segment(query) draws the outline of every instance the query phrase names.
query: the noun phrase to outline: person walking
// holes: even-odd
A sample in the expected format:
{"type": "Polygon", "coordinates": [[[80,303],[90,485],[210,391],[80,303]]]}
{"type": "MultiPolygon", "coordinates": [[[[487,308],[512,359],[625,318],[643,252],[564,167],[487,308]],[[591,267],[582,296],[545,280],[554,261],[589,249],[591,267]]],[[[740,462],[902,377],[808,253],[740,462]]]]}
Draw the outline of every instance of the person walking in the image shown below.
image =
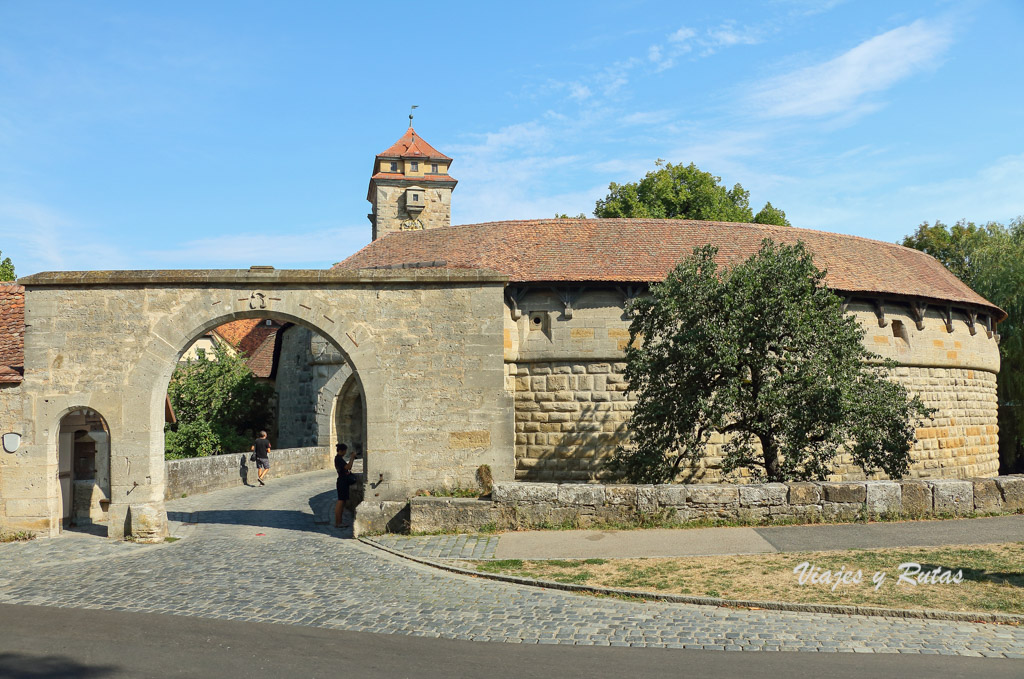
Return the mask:
{"type": "Polygon", "coordinates": [[[344,508],[350,496],[350,487],[355,482],[351,470],[356,456],[354,455],[346,462],[347,445],[339,442],[336,446],[336,455],[334,459],[335,468],[338,474],[337,485],[337,499],[334,510],[334,527],[341,527],[344,508]]]}
{"type": "Polygon", "coordinates": [[[267,432],[261,429],[259,438],[254,443],[251,449],[255,457],[259,485],[264,486],[264,478],[270,467],[269,460],[269,453],[271,449],[271,445],[267,437],[267,432]]]}

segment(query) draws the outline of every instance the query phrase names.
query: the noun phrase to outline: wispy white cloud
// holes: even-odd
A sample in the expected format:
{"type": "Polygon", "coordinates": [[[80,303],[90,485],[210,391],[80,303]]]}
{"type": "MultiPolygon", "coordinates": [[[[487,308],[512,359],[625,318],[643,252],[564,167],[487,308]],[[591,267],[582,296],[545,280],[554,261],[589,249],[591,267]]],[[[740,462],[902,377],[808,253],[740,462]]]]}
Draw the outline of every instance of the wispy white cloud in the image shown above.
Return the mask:
{"type": "Polygon", "coordinates": [[[728,21],[715,28],[708,30],[706,36],[701,42],[703,47],[702,56],[710,55],[722,48],[740,45],[753,45],[762,41],[761,30],[751,27],[737,27],[734,22],[728,21]]]}
{"type": "Polygon", "coordinates": [[[570,96],[574,99],[582,101],[591,97],[592,93],[589,87],[580,83],[571,83],[569,87],[570,91],[570,96]]]}
{"type": "Polygon", "coordinates": [[[648,48],[648,60],[654,63],[657,71],[664,71],[674,66],[679,57],[698,49],[700,57],[708,57],[721,49],[741,45],[753,45],[762,41],[763,29],[748,26],[738,27],[735,21],[730,20],[708,29],[701,33],[691,27],[683,26],[667,36],[664,44],[659,43],[653,44],[648,48]]]}
{"type": "Polygon", "coordinates": [[[142,260],[157,268],[247,268],[253,265],[270,265],[280,268],[324,268],[352,254],[368,242],[369,234],[368,225],[307,229],[291,226],[272,233],[249,233],[229,234],[186,241],[158,250],[151,250],[140,253],[142,260]],[[309,243],[317,243],[313,250],[309,243]]]}
{"type": "MultiPolygon", "coordinates": [[[[974,221],[1005,221],[1024,214],[1024,197],[1019,188],[1024,185],[1024,154],[1004,156],[972,175],[953,178],[939,182],[908,186],[896,192],[894,203],[910,205],[918,215],[928,215],[950,223],[962,218],[974,221]],[[984,206],[985,214],[976,214],[980,206],[984,206]]],[[[918,221],[927,217],[918,217],[918,221]]]]}
{"type": "Polygon", "coordinates": [[[878,105],[862,101],[862,97],[888,89],[900,81],[934,66],[953,42],[953,31],[950,22],[919,20],[873,37],[831,60],[770,79],[757,86],[748,98],[752,106],[769,117],[821,116],[845,113],[865,105],[878,105]]]}
{"type": "Polygon", "coordinates": [[[269,264],[279,268],[313,267],[322,268],[351,254],[366,244],[369,234],[368,226],[327,227],[288,225],[269,233],[246,232],[176,242],[174,229],[163,229],[160,249],[135,250],[122,244],[113,234],[95,229],[49,206],[26,201],[0,200],[0,240],[3,244],[3,254],[12,258],[19,277],[46,270],[84,270],[230,268],[246,268],[255,264],[269,264]],[[309,243],[317,243],[317,248],[310,249],[309,243]]]}
{"type": "Polygon", "coordinates": [[[4,255],[12,258],[19,276],[46,270],[123,268],[127,260],[124,253],[117,247],[97,241],[86,228],[58,210],[36,202],[8,198],[0,200],[0,237],[4,245],[4,255]]]}
{"type": "Polygon", "coordinates": [[[659,125],[670,121],[675,116],[674,112],[667,110],[659,110],[657,111],[644,111],[631,113],[621,117],[621,122],[627,125],[659,125]]]}

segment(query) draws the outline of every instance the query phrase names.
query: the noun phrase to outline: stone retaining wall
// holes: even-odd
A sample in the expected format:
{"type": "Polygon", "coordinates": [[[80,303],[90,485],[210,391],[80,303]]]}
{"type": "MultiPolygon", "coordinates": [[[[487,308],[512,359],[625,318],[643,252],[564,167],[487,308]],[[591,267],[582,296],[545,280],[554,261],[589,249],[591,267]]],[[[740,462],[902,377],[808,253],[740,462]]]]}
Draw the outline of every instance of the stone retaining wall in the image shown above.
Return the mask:
{"type": "Polygon", "coordinates": [[[1024,512],[1024,474],[991,478],[844,482],[807,482],[737,485],[707,484],[642,485],[561,484],[549,483],[496,483],[490,501],[415,496],[410,503],[410,530],[414,532],[473,531],[489,524],[499,530],[570,524],[581,527],[609,522],[631,522],[643,517],[659,518],[681,522],[714,519],[771,523],[792,521],[849,520],[862,516],[892,518],[916,518],[995,513],[1024,512]]]}
{"type": "MultiPolygon", "coordinates": [[[[256,484],[257,474],[255,462],[249,462],[249,452],[214,456],[169,460],[165,462],[166,473],[165,500],[243,485],[243,480],[247,480],[249,484],[256,484]]],[[[305,447],[307,448],[275,449],[270,452],[271,478],[331,468],[333,464],[333,456],[326,447],[305,447]]]]}

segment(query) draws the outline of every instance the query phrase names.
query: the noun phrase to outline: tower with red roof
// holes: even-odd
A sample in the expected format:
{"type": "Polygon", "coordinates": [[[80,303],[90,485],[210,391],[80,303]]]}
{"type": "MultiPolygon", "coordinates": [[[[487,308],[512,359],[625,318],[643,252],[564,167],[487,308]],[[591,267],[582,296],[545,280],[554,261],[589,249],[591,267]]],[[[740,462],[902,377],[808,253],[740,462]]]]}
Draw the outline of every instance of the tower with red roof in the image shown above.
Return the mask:
{"type": "Polygon", "coordinates": [[[414,231],[450,226],[451,195],[457,181],[448,174],[452,159],[438,151],[420,137],[410,125],[403,136],[390,147],[376,156],[373,171],[369,184],[367,200],[373,205],[368,217],[372,225],[372,236],[374,240],[394,231],[414,231]]]}

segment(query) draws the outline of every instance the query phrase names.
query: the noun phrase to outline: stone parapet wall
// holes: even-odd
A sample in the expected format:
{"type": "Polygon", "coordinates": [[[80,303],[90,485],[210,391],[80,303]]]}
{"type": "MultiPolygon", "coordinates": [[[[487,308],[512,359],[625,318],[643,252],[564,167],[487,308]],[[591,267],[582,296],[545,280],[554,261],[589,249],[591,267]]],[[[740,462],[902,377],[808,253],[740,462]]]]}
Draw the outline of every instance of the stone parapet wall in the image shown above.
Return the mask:
{"type": "MultiPolygon", "coordinates": [[[[170,460],[165,462],[166,476],[164,500],[240,486],[246,480],[250,485],[256,484],[257,474],[255,462],[248,461],[250,453],[237,453],[213,456],[170,460]]],[[[270,454],[270,478],[332,468],[334,455],[324,446],[286,449],[273,449],[270,454]]]]}
{"type": "Polygon", "coordinates": [[[467,531],[487,527],[503,530],[558,525],[583,527],[656,518],[669,523],[716,520],[762,523],[843,520],[862,518],[922,518],[1024,512],[1024,474],[981,479],[778,483],[741,485],[710,484],[616,485],[535,483],[495,483],[491,501],[417,497],[410,502],[410,530],[417,533],[444,530],[467,531]]]}
{"type": "MultiPolygon", "coordinates": [[[[625,364],[620,362],[563,361],[508,364],[508,385],[515,393],[516,480],[569,482],[611,480],[610,474],[603,467],[617,446],[629,438],[628,424],[636,396],[626,393],[625,364]]],[[[908,478],[967,478],[997,475],[999,470],[996,374],[974,369],[905,367],[896,368],[894,378],[938,412],[918,429],[908,478]]],[[[682,476],[682,480],[743,482],[749,477],[741,472],[725,478],[720,470],[725,439],[712,434],[704,459],[682,476]]],[[[866,479],[865,474],[848,453],[838,455],[832,481],[866,479]]],[[[870,477],[883,480],[885,475],[877,472],[870,477]]]]}

